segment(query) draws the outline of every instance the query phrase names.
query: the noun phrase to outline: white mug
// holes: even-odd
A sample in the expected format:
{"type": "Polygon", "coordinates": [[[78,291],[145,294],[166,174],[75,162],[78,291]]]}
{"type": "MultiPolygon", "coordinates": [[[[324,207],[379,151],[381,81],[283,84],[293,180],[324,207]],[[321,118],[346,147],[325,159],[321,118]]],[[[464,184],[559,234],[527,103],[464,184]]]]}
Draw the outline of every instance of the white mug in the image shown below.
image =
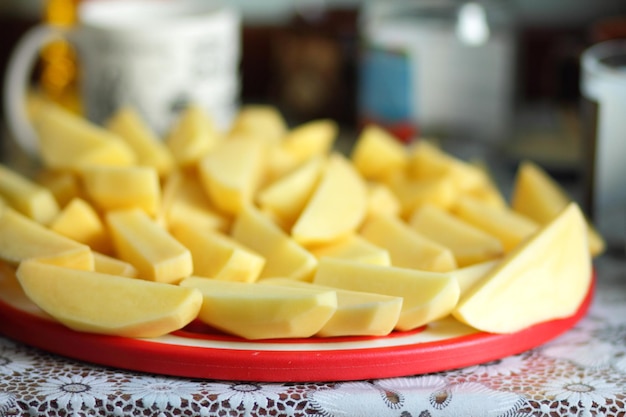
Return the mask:
{"type": "Polygon", "coordinates": [[[163,135],[171,125],[180,110],[189,103],[200,105],[210,114],[218,127],[226,128],[237,111],[240,84],[238,70],[241,49],[240,16],[236,10],[210,0],[89,0],[81,3],[78,10],[78,23],[75,28],[67,30],[47,25],[38,25],[27,32],[17,45],[9,61],[5,81],[5,113],[10,133],[25,150],[33,154],[37,148],[37,137],[26,115],[24,103],[31,72],[41,49],[52,41],[64,38],[76,47],[80,70],[80,94],[83,108],[88,119],[96,123],[103,123],[117,109],[126,105],[134,107],[157,133],[163,135]]]}

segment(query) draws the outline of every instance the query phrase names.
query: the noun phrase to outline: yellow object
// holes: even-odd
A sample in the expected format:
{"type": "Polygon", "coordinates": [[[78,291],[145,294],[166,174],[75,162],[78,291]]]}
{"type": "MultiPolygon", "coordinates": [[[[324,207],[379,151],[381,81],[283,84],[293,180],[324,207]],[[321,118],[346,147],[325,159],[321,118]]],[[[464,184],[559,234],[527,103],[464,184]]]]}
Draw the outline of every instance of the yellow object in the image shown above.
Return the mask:
{"type": "Polygon", "coordinates": [[[243,136],[228,138],[218,144],[199,162],[198,167],[201,179],[205,189],[211,200],[218,208],[229,214],[238,214],[244,206],[252,204],[255,193],[262,182],[262,177],[266,161],[266,144],[257,138],[243,136]]]}
{"type": "Polygon", "coordinates": [[[512,250],[523,241],[538,230],[539,224],[527,217],[507,207],[499,208],[474,198],[466,197],[461,197],[453,209],[453,213],[461,219],[474,226],[498,238],[501,242],[505,251],[508,252],[512,250]]]}
{"type": "Polygon", "coordinates": [[[41,263],[33,259],[21,263],[16,272],[17,277],[27,296],[43,310],[60,322],[74,330],[127,337],[157,337],[181,328],[193,320],[197,315],[202,303],[202,296],[198,290],[166,284],[145,281],[132,278],[67,268],[41,263]]]}
{"type": "Polygon", "coordinates": [[[138,273],[137,269],[129,263],[108,255],[97,252],[93,252],[94,262],[94,271],[107,274],[123,276],[133,278],[137,278],[138,273]]]}
{"type": "Polygon", "coordinates": [[[72,199],[79,196],[80,190],[77,177],[74,173],[67,171],[58,171],[44,170],[37,176],[36,181],[51,191],[60,207],[63,207],[72,199]]]}
{"type": "Polygon", "coordinates": [[[309,199],[316,187],[326,163],[326,158],[322,156],[314,157],[300,165],[291,172],[278,179],[258,192],[256,199],[261,210],[268,212],[280,219],[281,223],[291,228],[306,205],[309,199]]]}
{"type": "Polygon", "coordinates": [[[43,186],[1,164],[0,165],[0,196],[13,208],[37,222],[44,224],[48,224],[59,212],[59,206],[52,192],[43,186]]]}
{"type": "Polygon", "coordinates": [[[165,143],[179,166],[185,167],[196,163],[205,155],[222,139],[222,135],[217,131],[212,120],[209,116],[203,109],[196,105],[191,105],[182,111],[166,138],[165,143]]]}
{"type": "Polygon", "coordinates": [[[389,334],[394,328],[399,318],[402,306],[402,298],[371,293],[345,290],[281,278],[261,280],[260,284],[282,285],[290,287],[324,290],[335,290],[337,297],[337,309],[323,327],[317,332],[317,336],[324,337],[349,336],[383,336],[389,334]]]}
{"type": "Polygon", "coordinates": [[[401,212],[401,205],[398,198],[385,183],[371,182],[367,184],[367,212],[366,217],[369,217],[377,215],[383,215],[400,216],[401,212]]]}
{"type": "Polygon", "coordinates": [[[387,250],[391,258],[391,264],[397,267],[410,268],[428,271],[445,272],[456,269],[457,265],[453,252],[448,248],[431,239],[424,236],[396,217],[390,216],[377,216],[368,220],[360,230],[360,234],[366,239],[376,245],[387,250]]]}
{"type": "Polygon", "coordinates": [[[295,241],[305,246],[310,246],[328,243],[343,238],[356,231],[365,217],[367,206],[367,191],[365,183],[350,162],[339,154],[335,153],[330,155],[323,173],[318,184],[306,205],[291,230],[291,234],[295,241]]]}
{"type": "Polygon", "coordinates": [[[24,260],[32,258],[52,258],[55,263],[70,267],[88,270],[93,270],[94,262],[91,249],[87,246],[55,232],[8,207],[1,207],[0,212],[0,259],[13,265],[17,264],[24,260]]]}
{"type": "Polygon", "coordinates": [[[265,264],[265,259],[261,256],[230,237],[215,230],[197,228],[194,224],[184,227],[179,227],[172,231],[172,236],[190,250],[193,260],[193,275],[230,281],[253,282],[257,280],[265,264]]]}
{"type": "MultiPolygon", "coordinates": [[[[41,53],[41,71],[40,82],[41,88],[46,96],[69,110],[77,113],[81,113],[81,105],[79,97],[77,84],[79,72],[75,50],[66,40],[57,40],[44,47],[41,53]]],[[[53,26],[68,28],[74,25],[77,21],[77,8],[80,0],[47,0],[44,9],[44,22],[53,26]]]]}
{"type": "Polygon", "coordinates": [[[388,177],[394,173],[404,171],[408,163],[408,155],[404,146],[393,136],[381,128],[375,125],[368,125],[358,137],[351,154],[351,159],[356,168],[365,179],[370,180],[385,181],[388,177]]]}
{"type": "Polygon", "coordinates": [[[454,181],[449,175],[436,178],[417,180],[409,178],[403,175],[396,175],[388,183],[390,188],[398,198],[401,207],[400,216],[407,219],[414,211],[427,204],[431,204],[446,210],[450,208],[458,197],[459,194],[454,181]]]}
{"type": "Polygon", "coordinates": [[[76,241],[87,245],[91,248],[96,251],[108,253],[111,251],[111,243],[108,232],[104,223],[95,209],[85,200],[78,198],[74,198],[60,212],[49,225],[50,229],[60,234],[68,237],[76,241]]]}
{"type": "MultiPolygon", "coordinates": [[[[514,210],[525,215],[543,225],[551,221],[572,201],[563,188],[557,183],[539,166],[529,161],[523,161],[519,167],[514,184],[511,205],[514,210]]],[[[592,256],[597,256],[604,252],[606,245],[604,240],[591,224],[587,223],[589,247],[592,256]]]]}
{"type": "Polygon", "coordinates": [[[95,165],[120,165],[125,166],[134,164],[137,160],[131,148],[116,135],[50,102],[41,101],[32,115],[33,125],[39,137],[39,152],[45,167],[62,170],[77,170],[84,167],[95,165]]]}
{"type": "Polygon", "coordinates": [[[457,269],[451,272],[457,281],[459,285],[461,293],[461,298],[475,285],[486,276],[488,272],[495,268],[501,260],[497,259],[474,264],[472,265],[457,269]]]}
{"type": "Polygon", "coordinates": [[[286,133],[279,145],[282,149],[293,157],[293,161],[298,165],[315,156],[326,155],[331,151],[339,130],[337,123],[328,119],[320,119],[311,121],[297,126],[286,133]]]}
{"type": "Polygon", "coordinates": [[[312,283],[321,285],[340,288],[355,291],[369,292],[403,298],[401,314],[396,326],[397,330],[411,330],[449,315],[456,305],[460,293],[459,286],[455,278],[450,273],[437,273],[404,268],[379,266],[344,260],[324,258],[320,262],[312,283]]]}
{"type": "Polygon", "coordinates": [[[147,280],[169,283],[175,283],[192,273],[193,265],[190,251],[181,244],[140,209],[132,209],[107,212],[106,218],[112,238],[115,250],[120,258],[132,264],[138,271],[138,277],[147,280]]]}
{"type": "Polygon", "coordinates": [[[190,277],[180,282],[183,288],[197,288],[202,292],[204,300],[198,318],[202,321],[220,330],[249,339],[292,338],[302,338],[312,336],[318,332],[330,318],[337,308],[337,296],[333,290],[306,289],[274,285],[265,285],[217,280],[197,277],[190,277]]]}
{"type": "Polygon", "coordinates": [[[459,320],[482,331],[500,333],[512,333],[541,322],[570,316],[576,311],[587,294],[591,281],[591,258],[587,245],[585,220],[577,204],[571,203],[555,218],[539,230],[534,236],[508,255],[461,299],[453,314],[459,320]]]}
{"type": "Polygon", "coordinates": [[[408,222],[412,228],[424,236],[450,249],[454,255],[458,266],[462,267],[500,257],[504,252],[503,246],[499,239],[447,212],[433,205],[425,205],[414,213],[408,222]]]}
{"type": "Polygon", "coordinates": [[[345,238],[329,244],[315,247],[309,250],[316,258],[321,259],[325,257],[348,259],[361,262],[378,265],[391,266],[391,261],[389,251],[370,242],[358,234],[352,234],[345,238]]]}
{"type": "Polygon", "coordinates": [[[274,143],[278,143],[288,131],[288,126],[281,113],[275,107],[268,105],[244,105],[240,110],[232,124],[229,134],[231,136],[250,136],[274,143]]]}
{"type": "Polygon", "coordinates": [[[161,189],[158,174],[154,168],[138,166],[122,167],[97,166],[82,169],[81,175],[86,192],[98,208],[105,211],[122,209],[139,208],[152,216],[156,216],[160,208],[161,202],[161,189]]]}
{"type": "Polygon", "coordinates": [[[174,167],[174,159],[169,150],[134,109],[127,107],[116,111],[106,124],[107,128],[124,140],[135,153],[137,164],[149,167],[153,167],[158,173],[162,177],[166,175],[172,171],[174,167]]]}
{"type": "Polygon", "coordinates": [[[200,182],[196,176],[179,171],[175,171],[167,177],[162,188],[162,198],[161,211],[159,214],[160,220],[164,221],[166,226],[170,230],[174,230],[179,227],[193,226],[201,229],[206,228],[227,231],[230,221],[223,213],[218,212],[209,200],[200,182]]]}
{"type": "Polygon", "coordinates": [[[317,259],[308,251],[302,247],[269,218],[254,207],[247,207],[239,213],[233,224],[231,232],[232,237],[247,247],[263,256],[266,260],[266,264],[259,278],[278,277],[284,277],[306,281],[310,280],[317,265],[317,259]]]}

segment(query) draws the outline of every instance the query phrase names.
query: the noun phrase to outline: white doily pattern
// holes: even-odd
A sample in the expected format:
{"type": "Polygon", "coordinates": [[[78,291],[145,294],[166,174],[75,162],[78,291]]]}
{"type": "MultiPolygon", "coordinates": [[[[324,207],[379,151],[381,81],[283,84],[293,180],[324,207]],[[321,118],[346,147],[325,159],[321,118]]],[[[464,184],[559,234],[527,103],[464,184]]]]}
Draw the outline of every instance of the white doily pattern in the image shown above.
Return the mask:
{"type": "Polygon", "coordinates": [[[97,366],[56,356],[0,337],[0,416],[40,416],[63,417],[104,416],[110,417],[135,416],[228,416],[393,417],[429,417],[463,415],[517,417],[590,416],[622,417],[626,410],[626,280],[599,285],[594,302],[587,316],[574,328],[560,337],[536,349],[488,363],[450,371],[418,376],[337,383],[259,383],[178,378],[137,373],[97,366]]]}

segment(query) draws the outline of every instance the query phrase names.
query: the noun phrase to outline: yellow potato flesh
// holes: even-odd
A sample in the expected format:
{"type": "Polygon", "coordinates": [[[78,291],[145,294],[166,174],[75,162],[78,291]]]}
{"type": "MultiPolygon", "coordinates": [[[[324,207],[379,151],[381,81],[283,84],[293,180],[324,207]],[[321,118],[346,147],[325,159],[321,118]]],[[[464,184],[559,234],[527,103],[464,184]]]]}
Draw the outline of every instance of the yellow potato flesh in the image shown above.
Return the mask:
{"type": "Polygon", "coordinates": [[[181,328],[196,318],[202,303],[202,296],[199,291],[193,289],[89,271],[85,271],[50,265],[31,260],[22,262],[16,271],[16,275],[27,296],[44,311],[65,325],[75,330],[94,333],[131,337],[157,337],[181,328]]]}
{"type": "Polygon", "coordinates": [[[261,273],[260,278],[275,277],[287,277],[305,281],[310,280],[317,265],[317,259],[308,251],[301,246],[260,211],[249,206],[241,212],[234,221],[231,233],[233,237],[247,247],[264,257],[266,261],[265,267],[261,273]]]}
{"type": "Polygon", "coordinates": [[[365,216],[367,207],[367,192],[365,183],[345,157],[333,153],[329,158],[328,162],[317,187],[291,230],[292,237],[299,243],[305,246],[327,243],[344,237],[356,231],[365,216]]]}
{"type": "MultiPolygon", "coordinates": [[[[563,188],[541,168],[532,162],[523,161],[518,170],[513,189],[511,204],[513,209],[544,225],[552,220],[572,201],[563,188]]],[[[590,254],[597,256],[604,252],[606,245],[604,240],[595,229],[592,224],[588,223],[587,228],[590,254]]]]}
{"type": "Polygon", "coordinates": [[[539,224],[527,217],[506,207],[502,208],[495,207],[475,199],[466,197],[460,199],[454,207],[453,213],[466,222],[498,238],[501,242],[505,252],[509,252],[519,245],[522,241],[538,230],[539,224]]]}
{"type": "Polygon", "coordinates": [[[191,274],[193,269],[193,264],[190,251],[179,242],[141,210],[137,209],[110,211],[106,218],[111,234],[115,250],[120,258],[132,264],[138,271],[138,277],[147,280],[169,283],[174,283],[191,274]]]}
{"type": "Polygon", "coordinates": [[[496,258],[504,253],[503,246],[499,239],[483,231],[439,208],[431,205],[426,205],[416,211],[409,221],[410,226],[424,236],[450,249],[454,255],[458,266],[462,267],[496,258]]]}
{"type": "Polygon", "coordinates": [[[457,319],[476,328],[487,332],[508,333],[515,332],[537,323],[572,315],[578,308],[588,292],[591,280],[591,259],[586,238],[586,223],[578,206],[572,203],[565,208],[555,219],[542,228],[531,238],[509,254],[475,286],[463,296],[453,313],[457,319]]]}
{"type": "Polygon", "coordinates": [[[286,225],[292,226],[302,211],[314,190],[317,184],[325,164],[325,157],[319,157],[313,158],[272,183],[263,189],[258,194],[257,199],[259,207],[264,211],[268,211],[277,217],[286,225]]]}
{"type": "Polygon", "coordinates": [[[345,290],[282,278],[260,280],[261,284],[281,285],[302,288],[308,288],[324,290],[335,290],[337,297],[337,309],[325,325],[315,335],[322,337],[349,336],[381,336],[389,334],[395,327],[399,318],[402,306],[402,298],[371,293],[345,290]]]}
{"type": "Polygon", "coordinates": [[[137,164],[152,167],[162,176],[170,172],[174,167],[174,160],[172,155],[164,144],[147,125],[137,112],[133,109],[129,107],[124,107],[117,111],[107,122],[106,127],[125,141],[136,155],[137,164]]]}
{"type": "Polygon", "coordinates": [[[387,250],[390,256],[392,266],[410,268],[429,271],[442,272],[450,271],[457,268],[455,257],[450,249],[420,234],[398,218],[391,216],[377,216],[371,218],[362,226],[360,233],[364,238],[376,245],[387,250]]]}
{"type": "Polygon", "coordinates": [[[254,195],[261,183],[263,170],[266,159],[266,146],[263,141],[248,137],[233,137],[221,142],[199,162],[199,170],[201,179],[206,191],[217,207],[227,213],[236,214],[245,206],[253,202],[254,195]]]}
{"type": "Polygon", "coordinates": [[[59,213],[59,206],[54,196],[50,190],[21,175],[0,163],[0,195],[4,198],[7,203],[20,212],[38,222],[43,224],[47,224],[59,213]]]}
{"type": "Polygon", "coordinates": [[[321,285],[340,288],[355,291],[370,292],[403,298],[401,314],[396,326],[397,330],[411,330],[449,315],[457,303],[460,292],[458,283],[450,273],[438,273],[404,268],[379,266],[344,260],[324,258],[320,262],[312,283],[321,285]]]}
{"type": "Polygon", "coordinates": [[[193,260],[193,274],[198,276],[231,281],[248,282],[253,282],[257,280],[265,264],[264,258],[228,236],[217,231],[208,229],[199,229],[195,227],[180,227],[172,232],[173,237],[190,250],[193,260]]]}
{"type": "Polygon", "coordinates": [[[57,263],[77,268],[91,270],[94,266],[94,262],[92,252],[89,246],[80,243],[55,232],[19,213],[8,207],[1,207],[0,212],[0,259],[11,264],[17,264],[22,261],[31,258],[55,258],[57,263]]]}
{"type": "Polygon", "coordinates": [[[103,210],[112,210],[138,208],[153,216],[159,211],[161,202],[161,191],[158,173],[153,168],[140,166],[124,167],[93,166],[82,170],[82,179],[87,193],[97,206],[103,210]]]}
{"type": "Polygon", "coordinates": [[[380,180],[384,181],[388,176],[394,172],[404,170],[408,163],[408,156],[405,147],[393,136],[379,127],[374,125],[368,125],[359,136],[353,149],[350,157],[356,168],[365,179],[370,180],[380,180]]]}
{"type": "Polygon", "coordinates": [[[298,338],[310,337],[318,332],[330,318],[337,307],[337,296],[333,290],[322,290],[295,288],[273,285],[264,285],[225,281],[190,276],[181,282],[182,287],[198,288],[202,293],[204,299],[198,318],[202,321],[220,330],[249,339],[298,338]]]}
{"type": "Polygon", "coordinates": [[[56,105],[49,103],[43,103],[33,117],[33,124],[39,136],[39,151],[45,165],[49,168],[75,170],[92,165],[107,165],[126,166],[134,164],[137,160],[131,148],[116,135],[56,105]]]}
{"type": "Polygon", "coordinates": [[[108,232],[104,223],[97,212],[89,203],[78,197],[71,200],[52,221],[49,226],[50,229],[81,243],[88,245],[92,250],[109,253],[111,249],[111,244],[108,232]]]}
{"type": "Polygon", "coordinates": [[[339,241],[310,249],[310,251],[316,258],[321,259],[325,257],[349,259],[365,263],[387,266],[391,265],[391,261],[389,251],[370,242],[358,234],[353,234],[339,241]]]}
{"type": "Polygon", "coordinates": [[[166,138],[165,143],[179,166],[186,167],[194,164],[210,151],[222,138],[222,137],[216,129],[213,122],[203,109],[196,105],[190,105],[181,114],[166,138]]]}

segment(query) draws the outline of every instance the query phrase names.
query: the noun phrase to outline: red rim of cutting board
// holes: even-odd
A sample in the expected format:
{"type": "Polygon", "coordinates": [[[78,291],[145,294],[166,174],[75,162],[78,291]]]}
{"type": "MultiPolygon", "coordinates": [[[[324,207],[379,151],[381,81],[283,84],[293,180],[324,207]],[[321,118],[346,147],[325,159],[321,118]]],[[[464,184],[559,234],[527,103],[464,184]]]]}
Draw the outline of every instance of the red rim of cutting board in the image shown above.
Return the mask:
{"type": "Polygon", "coordinates": [[[256,382],[301,382],[357,380],[405,376],[450,370],[488,362],[525,351],[543,344],[568,330],[584,317],[593,299],[595,275],[586,297],[575,314],[569,317],[538,324],[514,334],[492,334],[477,332],[460,336],[443,336],[439,341],[418,341],[431,330],[421,329],[410,332],[396,332],[384,337],[354,337],[334,339],[315,339],[251,342],[229,336],[194,333],[184,330],[162,338],[150,339],[134,339],[77,332],[48,319],[36,316],[0,300],[0,332],[16,340],[52,353],[96,364],[129,370],[175,376],[256,382]]]}

